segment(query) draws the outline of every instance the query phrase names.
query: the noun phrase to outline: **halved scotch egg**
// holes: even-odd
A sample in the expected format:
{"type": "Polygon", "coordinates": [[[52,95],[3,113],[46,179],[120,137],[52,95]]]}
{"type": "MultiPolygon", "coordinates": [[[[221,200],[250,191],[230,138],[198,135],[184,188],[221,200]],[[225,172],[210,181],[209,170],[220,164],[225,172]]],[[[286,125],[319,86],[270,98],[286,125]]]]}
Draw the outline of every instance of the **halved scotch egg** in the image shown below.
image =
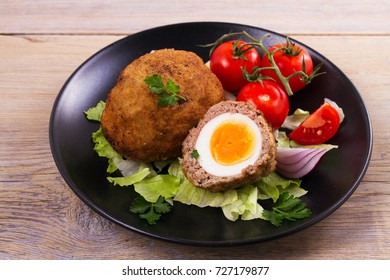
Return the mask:
{"type": "Polygon", "coordinates": [[[256,110],[254,106],[248,103],[232,101],[223,101],[210,108],[196,128],[192,129],[184,141],[182,151],[183,155],[181,162],[185,176],[196,186],[213,191],[221,191],[236,188],[255,181],[261,177],[267,175],[275,169],[276,163],[275,159],[276,149],[275,139],[270,125],[261,112],[256,110]]]}
{"type": "Polygon", "coordinates": [[[260,153],[262,139],[260,131],[257,125],[252,119],[245,115],[240,113],[229,113],[221,114],[207,122],[200,132],[195,144],[195,149],[199,155],[198,162],[202,168],[210,174],[217,176],[227,176],[238,175],[247,166],[255,163],[260,153]]]}

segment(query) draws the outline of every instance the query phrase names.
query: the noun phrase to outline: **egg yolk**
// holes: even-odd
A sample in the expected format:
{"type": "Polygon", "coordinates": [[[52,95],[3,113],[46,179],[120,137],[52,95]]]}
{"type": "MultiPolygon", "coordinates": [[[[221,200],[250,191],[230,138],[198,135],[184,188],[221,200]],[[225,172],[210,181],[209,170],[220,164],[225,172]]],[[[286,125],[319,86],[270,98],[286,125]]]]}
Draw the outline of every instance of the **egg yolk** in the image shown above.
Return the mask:
{"type": "Polygon", "coordinates": [[[244,161],[252,156],[254,152],[256,143],[256,137],[254,132],[249,125],[241,121],[233,121],[226,121],[220,124],[214,131],[210,141],[210,151],[215,161],[222,165],[233,165],[244,161]]]}

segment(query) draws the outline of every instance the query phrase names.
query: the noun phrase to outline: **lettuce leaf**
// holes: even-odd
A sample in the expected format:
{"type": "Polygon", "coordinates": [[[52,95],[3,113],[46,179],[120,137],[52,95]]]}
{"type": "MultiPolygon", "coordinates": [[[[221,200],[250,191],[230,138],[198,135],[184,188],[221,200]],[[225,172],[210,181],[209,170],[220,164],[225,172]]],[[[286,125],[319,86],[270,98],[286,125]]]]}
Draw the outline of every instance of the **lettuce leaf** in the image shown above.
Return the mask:
{"type": "Polygon", "coordinates": [[[273,172],[266,176],[261,178],[261,181],[268,185],[278,186],[282,188],[282,189],[286,189],[288,187],[292,185],[296,186],[300,186],[300,185],[302,181],[299,179],[288,179],[282,176],[275,172],[273,172]]]}
{"type": "Polygon", "coordinates": [[[329,149],[338,148],[338,146],[336,145],[329,144],[309,145],[301,145],[294,141],[290,139],[287,135],[285,131],[277,131],[276,139],[277,141],[277,146],[283,148],[302,148],[300,147],[307,148],[318,148],[329,149]]]}
{"type": "Polygon", "coordinates": [[[274,203],[275,202],[276,202],[279,197],[280,193],[278,187],[275,185],[269,185],[262,181],[260,181],[256,183],[256,185],[258,189],[258,198],[259,200],[263,200],[272,199],[274,203]]]}
{"type": "Polygon", "coordinates": [[[261,219],[267,220],[265,216],[264,215],[264,210],[262,206],[258,203],[256,203],[255,208],[255,212],[247,211],[244,212],[241,217],[242,220],[246,220],[261,219]]]}
{"type": "Polygon", "coordinates": [[[172,161],[173,160],[166,160],[164,161],[157,161],[152,164],[156,167],[156,168],[158,172],[164,171],[163,170],[164,168],[168,166],[169,166],[172,161]]]}
{"type": "MultiPolygon", "coordinates": [[[[141,168],[142,163],[135,161],[127,159],[119,158],[120,157],[116,157],[112,159],[114,160],[113,161],[123,176],[129,176],[134,174],[138,172],[141,168]]],[[[147,167],[147,168],[151,169],[148,167],[147,167]]]]}
{"type": "Polygon", "coordinates": [[[221,207],[231,203],[237,199],[237,193],[235,190],[231,190],[223,192],[213,192],[203,189],[196,187],[186,178],[182,170],[182,166],[178,160],[174,160],[170,165],[168,169],[168,174],[175,177],[180,178],[181,182],[178,191],[173,199],[173,200],[189,205],[195,205],[202,208],[207,206],[212,207],[221,207]]]}
{"type": "MultiPolygon", "coordinates": [[[[122,158],[122,156],[115,151],[108,142],[104,136],[100,127],[96,132],[92,133],[92,140],[94,144],[94,150],[100,157],[104,157],[108,159],[108,163],[107,172],[111,173],[115,172],[118,168],[113,159],[117,159],[122,158]]],[[[95,106],[83,112],[85,113],[87,119],[92,121],[96,121],[100,122],[102,113],[105,107],[105,102],[101,101],[95,106]]]]}
{"type": "Polygon", "coordinates": [[[105,102],[101,101],[96,105],[96,106],[89,109],[85,111],[84,112],[88,120],[96,121],[100,121],[101,120],[101,116],[103,111],[105,107],[105,102]]]}
{"type": "Polygon", "coordinates": [[[222,208],[224,214],[227,219],[234,221],[241,217],[242,220],[263,219],[268,220],[263,214],[263,207],[258,202],[258,200],[264,200],[271,199],[275,203],[283,192],[287,192],[297,197],[301,196],[307,193],[307,191],[300,187],[301,183],[301,180],[295,179],[287,179],[279,175],[274,171],[267,176],[262,178],[258,181],[250,185],[245,186],[237,190],[238,199],[232,203],[223,207],[222,208]]]}
{"type": "Polygon", "coordinates": [[[296,197],[300,197],[308,192],[301,187],[301,179],[288,179],[282,176],[275,172],[271,172],[267,177],[262,177],[259,181],[255,183],[259,190],[258,199],[263,200],[272,199],[275,204],[279,197],[282,192],[288,192],[294,195],[296,197]]]}
{"type": "Polygon", "coordinates": [[[248,218],[251,215],[254,219],[255,214],[258,214],[258,207],[261,205],[257,205],[257,192],[258,188],[252,185],[248,185],[237,190],[238,199],[231,203],[222,207],[222,210],[226,218],[232,221],[236,221],[242,215],[248,218]]]}
{"type": "Polygon", "coordinates": [[[138,170],[140,171],[131,175],[118,177],[107,177],[108,181],[114,184],[115,187],[116,185],[123,186],[130,186],[136,183],[140,182],[150,174],[150,172],[149,168],[144,168],[140,170],[138,170]]]}
{"type": "Polygon", "coordinates": [[[148,179],[144,179],[141,181],[134,183],[134,190],[142,196],[147,201],[153,203],[157,201],[160,196],[167,199],[174,197],[177,192],[179,188],[180,182],[180,178],[175,177],[167,174],[160,174],[148,179]]]}
{"type": "Polygon", "coordinates": [[[282,125],[283,128],[287,128],[291,130],[293,130],[299,126],[302,122],[310,116],[310,112],[298,108],[298,109],[295,110],[293,114],[288,116],[282,125]]]}
{"type": "Polygon", "coordinates": [[[94,150],[100,157],[104,157],[108,159],[108,166],[107,171],[108,173],[112,173],[117,170],[117,167],[113,160],[115,158],[123,158],[120,154],[115,151],[103,135],[101,127],[100,127],[98,131],[94,132],[92,135],[92,141],[95,143],[94,150]]]}
{"type": "Polygon", "coordinates": [[[177,159],[173,161],[172,161],[168,169],[168,174],[169,174],[176,177],[180,178],[182,180],[186,179],[186,178],[182,170],[182,167],[178,159],[177,159]]]}
{"type": "Polygon", "coordinates": [[[304,189],[299,185],[294,184],[290,184],[289,186],[283,189],[279,188],[279,191],[281,195],[283,192],[287,192],[297,198],[301,197],[308,193],[308,191],[304,189]]]}
{"type": "Polygon", "coordinates": [[[202,189],[194,186],[188,179],[184,179],[179,188],[173,200],[189,205],[195,205],[202,208],[205,207],[222,207],[233,202],[237,200],[237,193],[235,190],[231,190],[223,192],[212,192],[205,189],[202,189]]]}

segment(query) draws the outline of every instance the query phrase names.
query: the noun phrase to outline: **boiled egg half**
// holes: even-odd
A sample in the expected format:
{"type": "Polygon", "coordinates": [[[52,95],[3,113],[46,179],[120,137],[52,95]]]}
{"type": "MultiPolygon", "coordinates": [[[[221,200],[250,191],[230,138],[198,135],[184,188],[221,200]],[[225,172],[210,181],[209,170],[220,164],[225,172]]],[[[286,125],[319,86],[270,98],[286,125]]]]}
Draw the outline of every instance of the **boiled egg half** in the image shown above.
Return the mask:
{"type": "Polygon", "coordinates": [[[195,144],[195,148],[199,156],[198,161],[202,168],[210,174],[217,176],[232,176],[239,175],[243,169],[250,165],[254,164],[260,155],[262,144],[262,139],[260,130],[257,124],[250,118],[244,114],[236,113],[224,113],[217,116],[206,123],[200,132],[195,144]]]}

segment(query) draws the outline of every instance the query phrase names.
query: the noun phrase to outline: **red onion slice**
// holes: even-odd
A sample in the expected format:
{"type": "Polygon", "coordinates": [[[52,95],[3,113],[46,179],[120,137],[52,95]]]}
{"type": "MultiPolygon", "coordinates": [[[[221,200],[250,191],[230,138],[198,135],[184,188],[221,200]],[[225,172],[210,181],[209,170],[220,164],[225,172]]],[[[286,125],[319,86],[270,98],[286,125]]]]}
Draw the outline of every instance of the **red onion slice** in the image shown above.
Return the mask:
{"type": "Polygon", "coordinates": [[[319,149],[299,148],[279,148],[278,146],[277,150],[276,157],[277,162],[282,164],[285,165],[294,164],[298,163],[309,156],[312,153],[316,152],[319,149]]]}
{"type": "Polygon", "coordinates": [[[314,169],[319,162],[323,155],[331,149],[317,148],[278,148],[276,157],[277,163],[277,169],[280,174],[288,178],[300,178],[306,175],[314,169]]]}

